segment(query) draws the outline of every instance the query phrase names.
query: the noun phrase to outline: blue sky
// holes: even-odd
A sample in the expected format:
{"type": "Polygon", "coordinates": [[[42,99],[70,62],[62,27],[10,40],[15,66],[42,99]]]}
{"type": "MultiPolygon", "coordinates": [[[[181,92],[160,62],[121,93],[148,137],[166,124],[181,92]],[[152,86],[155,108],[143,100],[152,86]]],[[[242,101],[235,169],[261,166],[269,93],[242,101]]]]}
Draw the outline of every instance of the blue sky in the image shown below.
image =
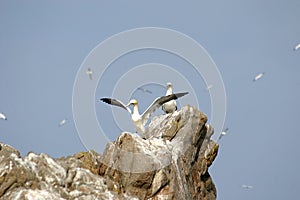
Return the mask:
{"type": "MultiPolygon", "coordinates": [[[[38,153],[43,152],[55,157],[70,155],[85,149],[77,133],[73,119],[72,106],[72,92],[77,72],[87,55],[101,42],[113,35],[129,29],[144,27],[160,27],[172,29],[183,33],[194,39],[204,47],[217,65],[225,84],[227,99],[227,113],[225,126],[229,128],[228,136],[221,138],[218,157],[209,170],[217,187],[219,200],[234,199],[296,199],[299,195],[298,191],[300,175],[297,171],[300,167],[298,148],[300,141],[298,127],[300,72],[300,51],[293,51],[293,47],[300,42],[300,1],[293,0],[289,1],[269,0],[238,1],[232,0],[224,2],[192,1],[188,2],[172,1],[116,1],[112,2],[94,1],[4,1],[0,2],[0,111],[7,115],[8,121],[0,121],[0,141],[11,145],[20,150],[23,156],[30,151],[38,153]],[[252,79],[260,72],[266,72],[265,76],[253,84],[252,79]],[[64,127],[58,127],[58,123],[65,118],[69,119],[64,127]],[[252,190],[241,189],[242,184],[254,185],[252,190]]],[[[147,55],[156,54],[154,61],[158,62],[166,54],[143,51],[120,59],[118,64],[126,63],[130,67],[131,63],[136,64],[153,61],[147,55]]],[[[209,116],[210,108],[209,97],[203,84],[197,92],[201,97],[199,108],[209,116]]],[[[108,119],[111,114],[109,106],[96,103],[98,120],[103,112],[108,119]]],[[[105,123],[104,129],[113,132],[110,139],[117,136],[115,124],[105,123]]],[[[164,92],[162,86],[152,84],[150,88],[157,94],[164,92]]],[[[117,79],[111,71],[105,77],[117,79]]],[[[96,93],[96,98],[102,97],[101,88],[96,93]]],[[[168,64],[181,62],[175,59],[168,64]]],[[[102,94],[109,95],[109,90],[102,94]]],[[[137,92],[133,95],[142,95],[137,92]]]]}

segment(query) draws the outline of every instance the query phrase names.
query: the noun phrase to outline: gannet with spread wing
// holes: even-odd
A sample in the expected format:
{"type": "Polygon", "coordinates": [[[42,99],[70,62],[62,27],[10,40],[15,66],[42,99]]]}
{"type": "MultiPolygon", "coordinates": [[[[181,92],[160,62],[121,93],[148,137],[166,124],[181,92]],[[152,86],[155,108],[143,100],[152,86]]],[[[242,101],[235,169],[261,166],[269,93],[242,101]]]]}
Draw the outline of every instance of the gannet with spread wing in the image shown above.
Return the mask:
{"type": "Polygon", "coordinates": [[[150,106],[146,109],[142,115],[139,114],[138,105],[138,101],[134,99],[130,100],[130,102],[126,105],[120,101],[115,99],[109,98],[101,98],[100,100],[106,103],[120,107],[127,110],[131,115],[132,120],[135,127],[136,132],[144,133],[145,131],[145,126],[150,117],[154,111],[165,103],[171,100],[177,99],[187,94],[188,94],[188,92],[184,92],[182,93],[178,93],[160,97],[156,98],[150,106]],[[131,105],[133,105],[133,113],[128,107],[131,105]]]}

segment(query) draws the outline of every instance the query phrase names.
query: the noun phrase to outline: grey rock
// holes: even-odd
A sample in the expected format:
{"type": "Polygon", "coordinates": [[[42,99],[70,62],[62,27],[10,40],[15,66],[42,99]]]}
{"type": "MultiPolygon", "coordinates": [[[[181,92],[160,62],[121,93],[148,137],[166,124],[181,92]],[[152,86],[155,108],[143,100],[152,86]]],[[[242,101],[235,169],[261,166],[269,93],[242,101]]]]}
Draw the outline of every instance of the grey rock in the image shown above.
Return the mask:
{"type": "Polygon", "coordinates": [[[211,200],[216,199],[216,188],[208,172],[209,166],[213,163],[218,151],[218,144],[209,138],[213,133],[213,128],[206,124],[207,117],[194,107],[186,106],[180,110],[173,113],[154,117],[144,135],[140,135],[124,132],[113,143],[108,143],[103,156],[93,151],[81,152],[71,156],[55,159],[45,154],[30,153],[22,158],[17,150],[12,147],[0,143],[0,200],[13,199],[116,199],[124,200],[131,199],[171,200],[176,199],[198,199],[211,200]]]}

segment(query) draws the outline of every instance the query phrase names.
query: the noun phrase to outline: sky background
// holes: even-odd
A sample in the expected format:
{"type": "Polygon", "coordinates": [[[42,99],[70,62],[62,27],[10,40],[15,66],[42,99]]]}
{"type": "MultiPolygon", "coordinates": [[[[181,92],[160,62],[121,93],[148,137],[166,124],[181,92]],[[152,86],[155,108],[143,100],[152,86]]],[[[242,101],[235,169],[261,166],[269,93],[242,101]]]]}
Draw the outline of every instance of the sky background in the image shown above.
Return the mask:
{"type": "MultiPolygon", "coordinates": [[[[7,117],[8,121],[0,120],[0,141],[12,145],[25,155],[30,151],[37,153],[46,153],[54,157],[71,155],[77,152],[86,150],[77,133],[73,119],[72,108],[72,92],[77,72],[89,52],[101,42],[113,35],[129,29],[152,26],[173,29],[191,37],[204,47],[217,65],[225,84],[227,99],[227,112],[225,127],[229,127],[228,135],[221,140],[218,156],[209,170],[217,188],[218,200],[299,199],[300,162],[299,157],[300,138],[298,125],[299,121],[300,51],[293,51],[293,47],[300,42],[300,0],[285,1],[281,0],[213,1],[192,1],[188,2],[170,1],[116,1],[112,2],[96,1],[21,1],[1,0],[0,5],[0,109],[7,117]],[[265,72],[265,76],[256,82],[251,81],[259,72],[265,72]],[[244,184],[253,185],[254,189],[246,190],[240,187],[244,184]],[[61,127],[57,126],[64,117],[68,119],[67,123],[61,127]]],[[[138,64],[153,61],[146,56],[155,52],[144,51],[119,60],[119,65],[133,63],[138,64]]],[[[109,95],[111,91],[103,91],[96,91],[95,107],[99,108],[97,115],[100,122],[102,116],[111,118],[111,109],[106,105],[96,102],[103,95],[109,95]]],[[[209,97],[204,85],[195,86],[201,98],[198,108],[209,116],[210,108],[209,97]]],[[[140,91],[135,91],[132,95],[139,99],[148,95],[153,98],[164,93],[163,85],[147,85],[153,94],[144,94],[140,91]]],[[[105,123],[104,131],[110,131],[109,138],[113,140],[119,133],[114,124],[105,123]]],[[[159,62],[161,58],[167,56],[158,52],[155,62],[159,62]]],[[[114,72],[107,72],[106,79],[115,78],[114,72]]],[[[175,59],[168,64],[177,63],[175,59]]],[[[188,77],[192,83],[194,77],[188,77]]]]}

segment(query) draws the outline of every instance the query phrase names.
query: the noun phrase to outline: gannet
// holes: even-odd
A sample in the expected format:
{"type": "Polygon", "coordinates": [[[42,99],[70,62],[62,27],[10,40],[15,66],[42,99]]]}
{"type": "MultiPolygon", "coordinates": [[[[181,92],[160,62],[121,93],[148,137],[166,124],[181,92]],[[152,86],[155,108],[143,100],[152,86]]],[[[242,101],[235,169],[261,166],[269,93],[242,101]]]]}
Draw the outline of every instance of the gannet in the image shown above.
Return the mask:
{"type": "Polygon", "coordinates": [[[206,90],[208,90],[208,91],[213,88],[213,85],[211,84],[207,86],[206,90]]]}
{"type": "Polygon", "coordinates": [[[143,91],[141,92],[152,94],[152,90],[151,92],[150,90],[140,87],[136,89],[143,91]]]}
{"type": "Polygon", "coordinates": [[[300,47],[300,43],[298,44],[294,47],[294,51],[298,50],[300,47]]]}
{"type": "Polygon", "coordinates": [[[242,185],[241,187],[245,189],[253,189],[254,187],[250,185],[242,185]]]}
{"type": "Polygon", "coordinates": [[[263,73],[259,73],[258,76],[257,74],[253,80],[253,82],[254,82],[260,79],[264,76],[265,72],[261,72],[263,73]]]}
{"type": "Polygon", "coordinates": [[[2,113],[0,113],[0,119],[7,120],[7,117],[2,113]]]}
{"type": "Polygon", "coordinates": [[[154,113],[156,109],[163,105],[164,103],[174,99],[176,99],[188,94],[188,92],[184,92],[182,93],[178,93],[160,97],[156,98],[150,106],[146,109],[142,115],[139,114],[138,105],[138,101],[134,99],[130,100],[130,102],[126,105],[120,101],[115,99],[109,98],[101,98],[100,100],[106,103],[120,107],[127,110],[131,115],[131,118],[135,127],[136,132],[144,133],[145,131],[145,126],[150,117],[152,113],[154,113]],[[131,105],[133,105],[133,113],[128,107],[131,105]]]}
{"type": "Polygon", "coordinates": [[[222,131],[218,139],[219,140],[224,136],[226,135],[228,130],[230,129],[228,128],[226,128],[226,129],[222,131]]]}
{"type": "MultiPolygon", "coordinates": [[[[177,110],[177,108],[176,101],[173,99],[167,102],[162,105],[162,109],[166,114],[171,113],[172,113],[177,110]]],[[[173,92],[172,83],[168,82],[166,87],[167,91],[166,92],[166,96],[169,95],[173,94],[173,92]]]]}
{"type": "Polygon", "coordinates": [[[93,72],[89,67],[86,72],[86,74],[88,74],[91,81],[92,79],[93,72]]]}
{"type": "Polygon", "coordinates": [[[60,127],[66,124],[67,120],[68,119],[62,119],[64,120],[60,121],[59,126],[60,127]]]}

